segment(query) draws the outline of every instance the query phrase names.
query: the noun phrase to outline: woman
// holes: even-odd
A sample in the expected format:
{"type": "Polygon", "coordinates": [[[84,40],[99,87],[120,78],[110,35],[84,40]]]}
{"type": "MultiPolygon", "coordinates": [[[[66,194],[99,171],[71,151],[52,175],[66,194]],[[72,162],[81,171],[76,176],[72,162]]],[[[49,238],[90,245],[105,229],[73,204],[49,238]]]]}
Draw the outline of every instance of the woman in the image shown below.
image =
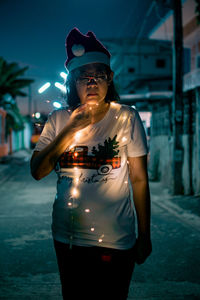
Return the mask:
{"type": "Polygon", "coordinates": [[[65,65],[69,73],[67,83],[67,96],[69,107],[55,111],[50,115],[33,154],[31,162],[31,168],[32,176],[38,180],[46,176],[55,168],[58,175],[57,192],[53,208],[53,214],[52,231],[62,286],[63,299],[106,299],[125,300],[128,295],[129,286],[135,262],[142,264],[151,252],[150,227],[150,200],[147,170],[147,151],[146,138],[140,117],[137,111],[127,106],[116,103],[119,98],[115,90],[113,82],[113,73],[110,68],[110,53],[96,38],[91,31],[84,35],[75,27],[69,34],[66,41],[66,46],[68,58],[65,65]],[[136,240],[133,205],[136,209],[138,228],[138,235],[136,240]],[[132,187],[134,203],[132,203],[130,195],[130,187],[132,187]]]}

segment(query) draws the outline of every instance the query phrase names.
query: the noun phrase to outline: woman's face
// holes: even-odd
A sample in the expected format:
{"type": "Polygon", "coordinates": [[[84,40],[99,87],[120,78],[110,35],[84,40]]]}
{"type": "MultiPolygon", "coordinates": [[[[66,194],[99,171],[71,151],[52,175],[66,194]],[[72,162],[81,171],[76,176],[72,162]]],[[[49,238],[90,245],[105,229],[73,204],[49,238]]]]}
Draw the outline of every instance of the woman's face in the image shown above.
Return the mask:
{"type": "Polygon", "coordinates": [[[94,64],[89,64],[82,67],[78,70],[78,74],[76,78],[76,85],[77,93],[80,99],[82,105],[87,103],[92,105],[97,104],[97,105],[105,103],[104,100],[106,96],[108,89],[109,82],[112,80],[113,74],[112,72],[108,79],[108,76],[105,69],[106,68],[103,68],[101,64],[93,63],[94,64]]]}

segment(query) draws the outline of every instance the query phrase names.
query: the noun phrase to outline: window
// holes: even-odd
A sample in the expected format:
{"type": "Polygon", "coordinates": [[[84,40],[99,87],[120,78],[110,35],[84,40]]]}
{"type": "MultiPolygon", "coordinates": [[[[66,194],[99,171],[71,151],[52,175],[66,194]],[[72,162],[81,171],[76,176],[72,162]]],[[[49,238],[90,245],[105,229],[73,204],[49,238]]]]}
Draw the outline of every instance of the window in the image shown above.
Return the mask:
{"type": "Polygon", "coordinates": [[[135,72],[135,68],[131,67],[129,68],[128,69],[129,74],[130,73],[134,73],[135,72]]]}
{"type": "Polygon", "coordinates": [[[196,56],[196,68],[200,68],[200,54],[196,56]]]}
{"type": "Polygon", "coordinates": [[[156,67],[159,68],[165,68],[166,63],[165,59],[157,59],[156,62],[156,67]]]}

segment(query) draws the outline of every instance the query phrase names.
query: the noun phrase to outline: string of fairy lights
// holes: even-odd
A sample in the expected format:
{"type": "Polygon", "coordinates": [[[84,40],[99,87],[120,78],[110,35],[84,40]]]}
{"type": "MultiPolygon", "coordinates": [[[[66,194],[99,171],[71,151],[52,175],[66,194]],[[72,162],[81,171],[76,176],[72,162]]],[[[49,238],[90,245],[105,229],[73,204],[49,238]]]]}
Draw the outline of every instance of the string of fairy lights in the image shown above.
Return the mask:
{"type": "MultiPolygon", "coordinates": [[[[70,247],[72,247],[74,236],[74,211],[79,207],[81,199],[81,193],[79,185],[80,183],[80,176],[81,168],[80,168],[76,166],[72,168],[74,173],[73,178],[73,184],[70,191],[70,197],[66,200],[67,202],[67,207],[69,208],[70,212],[70,234],[69,239],[70,243],[70,247]]],[[[82,129],[76,133],[73,141],[72,142],[71,146],[69,146],[67,150],[71,150],[72,149],[79,144],[80,144],[81,139],[84,135],[85,133],[85,129],[82,129]]],[[[118,122],[122,122],[126,121],[130,122],[131,118],[127,113],[122,114],[114,116],[116,117],[114,118],[118,120],[118,122]]],[[[87,207],[83,209],[83,213],[92,219],[92,209],[89,207],[87,207]]],[[[91,224],[88,231],[96,233],[95,232],[95,221],[91,219],[91,224]]],[[[98,241],[98,243],[102,243],[104,239],[105,236],[103,232],[102,234],[99,234],[98,241]]],[[[128,137],[125,136],[121,137],[122,144],[123,143],[127,142],[127,138],[128,137]]],[[[120,105],[114,102],[109,103],[112,107],[120,105]]],[[[74,152],[74,156],[76,159],[79,154],[78,153],[78,152],[74,152]]],[[[128,180],[124,180],[124,184],[128,185],[128,180]]],[[[61,171],[65,172],[64,168],[61,171]]],[[[127,163],[128,165],[128,160],[127,163]]]]}

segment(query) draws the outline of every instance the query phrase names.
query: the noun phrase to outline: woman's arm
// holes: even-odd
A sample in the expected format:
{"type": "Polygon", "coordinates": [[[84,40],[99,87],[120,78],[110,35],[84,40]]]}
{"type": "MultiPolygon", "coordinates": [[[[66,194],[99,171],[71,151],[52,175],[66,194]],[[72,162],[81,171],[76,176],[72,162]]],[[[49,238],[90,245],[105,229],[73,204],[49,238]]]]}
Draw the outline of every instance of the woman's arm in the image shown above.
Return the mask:
{"type": "Polygon", "coordinates": [[[34,151],[31,160],[31,173],[33,177],[37,180],[39,180],[48,175],[54,168],[60,155],[71,145],[74,136],[77,131],[82,129],[90,124],[91,120],[91,117],[86,106],[82,105],[82,106],[76,109],[72,114],[69,119],[67,124],[51,143],[45,147],[42,151],[34,151]]]}
{"type": "Polygon", "coordinates": [[[139,157],[128,157],[129,165],[129,174],[132,187],[133,191],[133,198],[137,216],[138,228],[137,251],[137,263],[143,263],[150,254],[152,250],[151,242],[150,225],[150,195],[148,178],[147,167],[147,155],[139,157]]]}
{"type": "Polygon", "coordinates": [[[74,135],[74,129],[70,126],[66,126],[52,142],[41,151],[34,151],[34,152],[31,159],[31,173],[33,177],[37,180],[39,180],[48,175],[54,168],[58,159],[63,152],[65,151],[68,146],[70,146],[70,142],[72,139],[74,135]]]}

